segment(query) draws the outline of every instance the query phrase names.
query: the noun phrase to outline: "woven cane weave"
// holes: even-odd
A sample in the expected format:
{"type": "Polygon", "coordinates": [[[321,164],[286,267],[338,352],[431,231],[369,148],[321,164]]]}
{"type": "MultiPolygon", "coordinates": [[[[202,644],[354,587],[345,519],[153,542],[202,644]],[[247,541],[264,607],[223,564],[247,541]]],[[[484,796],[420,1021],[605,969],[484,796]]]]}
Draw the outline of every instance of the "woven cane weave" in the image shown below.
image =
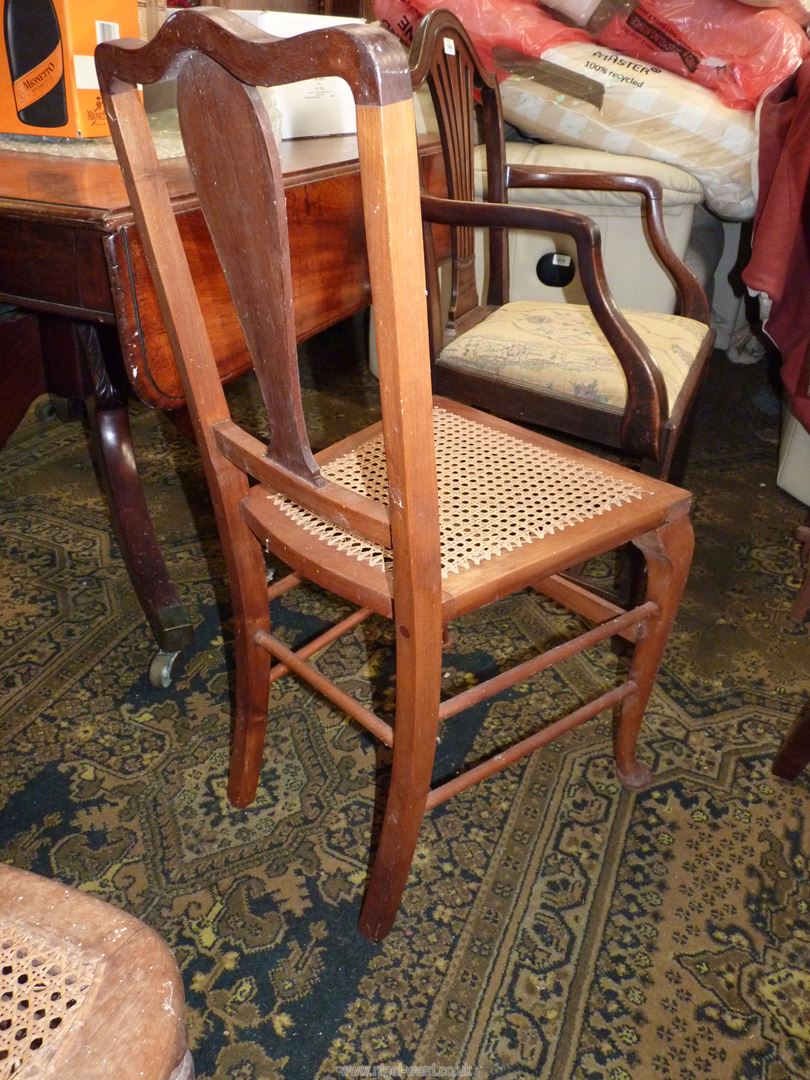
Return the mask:
{"type": "Polygon", "coordinates": [[[33,1055],[44,1064],[61,1042],[85,1003],[97,973],[99,958],[81,956],[67,943],[31,928],[4,920],[0,926],[0,1080],[16,1075],[33,1055]]]}
{"type": "MultiPolygon", "coordinates": [[[[434,408],[434,430],[437,460],[442,572],[444,577],[601,514],[613,507],[644,497],[640,486],[623,481],[576,461],[441,408],[434,408]]],[[[330,480],[387,505],[388,489],[382,436],[378,436],[322,467],[322,473],[330,480]]],[[[331,546],[373,566],[389,560],[391,552],[333,525],[279,495],[273,501],[296,523],[331,546]]]]}

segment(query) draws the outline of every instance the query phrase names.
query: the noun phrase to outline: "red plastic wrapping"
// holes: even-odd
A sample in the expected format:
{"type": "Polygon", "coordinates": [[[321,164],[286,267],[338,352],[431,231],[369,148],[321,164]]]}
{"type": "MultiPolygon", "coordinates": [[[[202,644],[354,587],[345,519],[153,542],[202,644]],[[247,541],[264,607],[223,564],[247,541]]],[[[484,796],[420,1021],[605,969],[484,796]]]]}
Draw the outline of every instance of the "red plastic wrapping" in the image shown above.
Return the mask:
{"type": "Polygon", "coordinates": [[[794,19],[802,26],[807,25],[810,20],[810,0],[740,0],[748,6],[762,8],[777,8],[794,19]]]}
{"type": "Polygon", "coordinates": [[[636,4],[617,1],[617,13],[595,35],[600,44],[651,63],[698,82],[715,91],[724,103],[732,108],[753,109],[764,93],[792,73],[810,51],[810,42],[797,23],[779,10],[748,7],[732,0],[640,0],[636,4]]]}
{"type": "Polygon", "coordinates": [[[423,15],[422,11],[417,10],[408,0],[373,0],[373,11],[375,18],[381,22],[385,27],[401,39],[409,49],[412,42],[415,31],[423,15]]]}
{"type": "Polygon", "coordinates": [[[564,25],[538,7],[534,0],[373,0],[374,15],[409,45],[419,18],[435,8],[443,8],[454,13],[462,23],[475,44],[483,63],[491,70],[495,69],[491,51],[499,47],[513,49],[531,57],[539,57],[546,48],[574,41],[586,42],[590,40],[584,30],[564,25]]]}

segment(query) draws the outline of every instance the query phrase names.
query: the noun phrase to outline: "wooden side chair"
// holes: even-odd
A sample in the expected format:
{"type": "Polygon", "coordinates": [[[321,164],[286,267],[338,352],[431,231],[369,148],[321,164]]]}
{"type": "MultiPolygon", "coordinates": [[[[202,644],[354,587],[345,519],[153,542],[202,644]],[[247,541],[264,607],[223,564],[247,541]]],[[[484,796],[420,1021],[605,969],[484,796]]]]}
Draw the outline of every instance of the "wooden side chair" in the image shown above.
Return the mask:
{"type": "Polygon", "coordinates": [[[696,278],[670,247],[663,226],[661,186],[652,178],[577,170],[516,167],[506,161],[500,94],[496,80],[485,70],[463,26],[452,13],[438,8],[422,19],[411,46],[410,63],[414,89],[429,86],[443,149],[449,196],[454,207],[425,195],[422,206],[425,223],[451,226],[451,280],[449,313],[444,316],[431,231],[428,227],[430,321],[434,390],[519,422],[573,435],[616,449],[645,463],[646,470],[664,479],[680,479],[688,444],[688,421],[714,341],[706,295],[696,278]],[[657,258],[676,288],[678,314],[618,310],[611,296],[593,235],[577,241],[579,270],[588,305],[534,301],[509,302],[508,229],[532,229],[571,236],[570,216],[563,211],[516,205],[508,216],[500,210],[510,191],[520,188],[594,189],[636,193],[641,197],[646,231],[657,258]],[[474,228],[486,228],[489,275],[486,299],[480,298],[475,275],[474,228]],[[486,161],[486,186],[482,200],[475,202],[475,168],[486,161]]]}
{"type": "Polygon", "coordinates": [[[157,933],[133,916],[77,890],[8,865],[0,864],[0,1076],[32,1080],[45,1077],[73,1080],[194,1080],[193,1062],[186,1046],[183,986],[173,955],[157,933]]]}
{"type": "MultiPolygon", "coordinates": [[[[384,938],[396,916],[424,813],[602,711],[616,709],[615,754],[619,778],[631,789],[646,785],[651,774],[635,754],[639,728],[690,564],[693,541],[687,493],[444,398],[431,392],[417,149],[409,69],[401,48],[389,33],[374,27],[340,27],[277,41],[224,13],[191,9],[173,14],[149,45],[104,43],[97,51],[97,65],[118,153],[184,386],[219,525],[233,600],[236,646],[236,700],[228,792],[235,806],[253,800],[261,768],[271,682],[290,671],[305,680],[391,749],[392,768],[384,816],[367,883],[359,927],[371,940],[384,938]],[[355,93],[367,248],[379,353],[382,421],[313,455],[306,434],[297,366],[284,192],[278,152],[256,85],[270,86],[316,76],[341,75],[355,93]],[[260,442],[232,421],[136,85],[176,77],[179,115],[190,169],[252,356],[268,415],[269,442],[260,442]],[[538,717],[538,731],[458,776],[431,784],[438,726],[458,712],[618,633],[636,644],[627,675],[565,716],[538,717]],[[450,620],[530,585],[563,598],[591,620],[578,636],[446,701],[441,696],[442,636],[450,620]],[[372,614],[391,619],[396,632],[396,706],[393,724],[378,716],[335,684],[309,659],[372,614]],[[357,605],[357,611],[295,652],[271,633],[268,600],[307,579],[357,605]],[[567,566],[630,541],[639,547],[649,568],[645,601],[626,612],[559,578],[567,566]],[[293,573],[267,588],[263,550],[286,561],[293,573]]],[[[571,224],[584,244],[593,231],[585,220],[571,224]]]]}

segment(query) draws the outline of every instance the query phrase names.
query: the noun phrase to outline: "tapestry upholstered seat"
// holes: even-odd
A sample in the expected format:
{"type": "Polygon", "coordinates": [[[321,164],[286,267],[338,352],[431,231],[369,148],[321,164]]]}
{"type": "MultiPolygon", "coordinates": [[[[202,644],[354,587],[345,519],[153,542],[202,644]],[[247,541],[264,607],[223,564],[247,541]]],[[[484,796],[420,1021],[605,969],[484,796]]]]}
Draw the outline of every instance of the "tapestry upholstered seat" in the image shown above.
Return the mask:
{"type": "MultiPolygon", "coordinates": [[[[461,335],[451,339],[438,356],[438,365],[462,372],[490,376],[517,389],[536,390],[561,398],[580,399],[624,413],[627,396],[627,383],[623,370],[590,309],[583,305],[545,302],[517,301],[504,305],[461,335]]],[[[665,313],[624,310],[623,315],[645,344],[664,379],[668,400],[677,407],[706,334],[706,327],[695,320],[665,313]]]]}

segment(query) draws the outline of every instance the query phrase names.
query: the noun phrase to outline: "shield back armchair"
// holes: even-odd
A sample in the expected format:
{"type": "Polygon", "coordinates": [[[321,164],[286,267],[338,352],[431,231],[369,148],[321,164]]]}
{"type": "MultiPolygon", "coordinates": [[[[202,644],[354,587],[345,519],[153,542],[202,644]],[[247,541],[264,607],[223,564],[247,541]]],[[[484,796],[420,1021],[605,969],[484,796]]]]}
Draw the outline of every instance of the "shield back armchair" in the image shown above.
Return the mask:
{"type": "Polygon", "coordinates": [[[570,169],[511,166],[506,159],[503,118],[497,81],[483,66],[463,26],[453,13],[437,8],[421,21],[409,53],[413,88],[429,87],[443,148],[448,199],[424,196],[433,379],[436,391],[519,422],[587,439],[638,459],[653,475],[680,480],[688,448],[690,419],[714,340],[705,293],[694,275],[670,247],[663,224],[661,187],[654,178],[570,169]],[[660,264],[672,280],[679,305],[675,314],[616,308],[605,276],[597,227],[576,239],[579,270],[588,304],[509,300],[509,229],[534,229],[571,236],[575,216],[562,210],[508,203],[510,190],[534,188],[541,203],[543,190],[554,187],[638,193],[647,237],[660,264]],[[450,296],[443,303],[433,230],[439,224],[450,227],[450,296]],[[476,283],[475,228],[487,229],[488,285],[482,298],[476,283]],[[487,163],[484,199],[475,199],[475,167],[483,154],[487,163]]]}

